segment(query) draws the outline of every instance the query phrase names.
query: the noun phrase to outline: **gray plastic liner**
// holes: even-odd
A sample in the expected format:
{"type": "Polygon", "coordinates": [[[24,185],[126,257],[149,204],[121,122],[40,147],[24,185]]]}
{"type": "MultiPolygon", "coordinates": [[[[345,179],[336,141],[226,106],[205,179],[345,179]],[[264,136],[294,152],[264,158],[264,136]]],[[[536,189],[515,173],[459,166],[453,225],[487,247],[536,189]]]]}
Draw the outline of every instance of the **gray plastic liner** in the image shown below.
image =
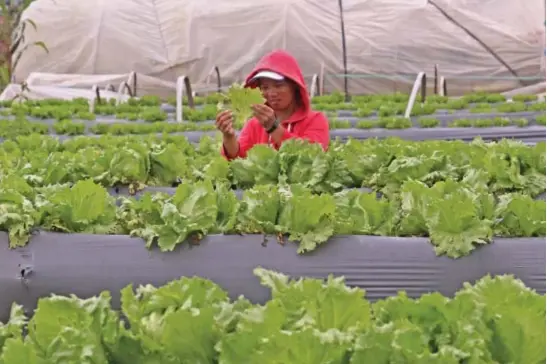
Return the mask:
{"type": "Polygon", "coordinates": [[[545,238],[511,239],[497,239],[494,243],[479,248],[470,255],[456,260],[435,256],[432,246],[426,238],[404,238],[361,236],[344,236],[334,237],[312,253],[301,255],[296,254],[296,244],[288,243],[283,246],[277,243],[275,238],[270,238],[266,245],[261,235],[235,236],[212,235],[205,238],[199,246],[182,245],[180,249],[167,253],[146,249],[141,239],[122,236],[67,234],[41,232],[32,238],[30,244],[24,249],[8,250],[7,234],[0,233],[0,303],[0,321],[7,319],[12,302],[21,303],[30,314],[39,298],[53,294],[75,294],[81,297],[90,297],[104,290],[112,291],[114,307],[119,308],[119,291],[129,283],[161,285],[183,276],[198,276],[210,279],[225,288],[233,298],[243,295],[254,302],[261,303],[269,299],[269,291],[260,285],[252,270],[258,266],[279,271],[294,277],[307,277],[326,278],[329,274],[346,277],[346,284],[366,289],[368,299],[375,300],[394,295],[403,289],[413,298],[428,292],[438,291],[447,296],[453,295],[466,282],[473,282],[487,274],[513,274],[539,293],[545,293],[545,238]],[[22,268],[26,268],[23,279],[22,268]]]}
{"type": "Polygon", "coordinates": [[[343,140],[350,138],[358,139],[377,138],[397,137],[410,140],[456,140],[471,141],[475,138],[480,137],[486,140],[498,140],[504,138],[520,140],[524,142],[535,143],[546,140],[546,128],[539,126],[533,126],[522,128],[511,126],[506,127],[484,128],[424,128],[392,129],[370,129],[366,130],[358,129],[337,129],[329,131],[331,139],[339,138],[343,140]]]}
{"type": "MultiPolygon", "coordinates": [[[[527,111],[511,113],[472,113],[467,110],[460,110],[452,112],[445,110],[428,115],[412,116],[410,119],[415,127],[420,127],[418,120],[421,118],[434,118],[439,120],[439,127],[447,127],[450,122],[457,119],[467,119],[471,120],[482,119],[490,119],[498,117],[507,118],[511,120],[522,118],[527,119],[530,125],[537,125],[536,117],[546,114],[541,111],[527,111]]],[[[90,128],[98,124],[113,124],[152,123],[141,119],[132,121],[125,119],[118,119],[113,116],[104,116],[98,115],[95,120],[72,119],[76,122],[83,122],[86,126],[86,132],[90,133],[90,128]]],[[[336,117],[341,120],[348,120],[353,127],[360,121],[377,121],[380,117],[375,113],[365,117],[355,117],[352,111],[345,111],[341,110],[336,112],[336,117]]],[[[30,116],[26,116],[27,121],[44,123],[50,125],[50,131],[54,132],[52,126],[59,120],[51,119],[43,119],[30,116]]],[[[184,123],[193,124],[207,124],[212,125],[214,120],[193,121],[184,121],[184,123]]],[[[176,123],[176,120],[171,116],[162,122],[171,123],[176,123]]],[[[15,120],[14,116],[8,116],[7,120],[15,120]]],[[[402,115],[395,115],[395,117],[402,117],[402,115]]]]}
{"type": "MultiPolygon", "coordinates": [[[[164,103],[160,105],[161,110],[167,113],[176,113],[176,106],[171,105],[171,104],[164,103]]],[[[203,107],[203,105],[196,105],[196,109],[202,109],[203,107]]]]}
{"type": "MultiPolygon", "coordinates": [[[[420,127],[418,120],[421,118],[433,118],[439,120],[439,127],[447,127],[449,123],[457,119],[467,119],[471,120],[484,119],[491,119],[499,117],[506,118],[512,120],[522,118],[527,119],[530,125],[536,124],[536,117],[545,114],[544,112],[537,112],[532,112],[501,113],[474,113],[466,112],[444,113],[435,113],[430,115],[414,116],[410,118],[414,126],[420,127]]],[[[355,117],[342,117],[339,119],[350,121],[354,126],[358,120],[368,120],[372,121],[380,119],[376,116],[371,116],[363,118],[355,117]]],[[[402,117],[401,115],[396,117],[402,117]]]]}
{"type": "MultiPolygon", "coordinates": [[[[472,113],[466,110],[459,110],[454,112],[450,112],[447,110],[442,110],[433,114],[409,117],[414,126],[420,128],[419,119],[422,118],[434,118],[439,120],[439,127],[448,127],[449,123],[457,119],[467,119],[471,120],[484,119],[491,119],[499,117],[506,118],[512,120],[523,118],[529,121],[529,125],[537,125],[536,118],[538,116],[544,115],[546,113],[539,111],[529,111],[510,113],[472,113]]],[[[360,121],[377,121],[381,118],[375,113],[365,117],[358,117],[353,115],[353,112],[349,111],[338,111],[335,116],[336,118],[350,122],[353,127],[360,121]]],[[[196,123],[207,124],[213,124],[215,120],[203,120],[196,123]]],[[[394,117],[402,117],[402,115],[394,115],[394,117]]],[[[194,122],[184,121],[184,123],[192,123],[194,122]]],[[[172,122],[172,118],[168,120],[172,122]]]]}
{"type": "MultiPolygon", "coordinates": [[[[438,109],[432,114],[418,115],[410,117],[413,119],[417,119],[421,117],[431,117],[450,120],[460,118],[465,118],[476,119],[497,117],[520,118],[526,118],[545,114],[541,111],[524,111],[511,113],[509,112],[500,112],[478,113],[471,112],[469,109],[456,110],[438,109]]],[[[334,112],[337,117],[345,119],[346,118],[355,118],[356,117],[357,110],[338,110],[334,112]]],[[[358,118],[363,119],[375,119],[379,117],[377,110],[373,112],[368,116],[358,118]]],[[[396,115],[394,116],[402,117],[402,115],[396,115]]],[[[329,111],[324,111],[324,113],[329,113],[329,111]]]]}

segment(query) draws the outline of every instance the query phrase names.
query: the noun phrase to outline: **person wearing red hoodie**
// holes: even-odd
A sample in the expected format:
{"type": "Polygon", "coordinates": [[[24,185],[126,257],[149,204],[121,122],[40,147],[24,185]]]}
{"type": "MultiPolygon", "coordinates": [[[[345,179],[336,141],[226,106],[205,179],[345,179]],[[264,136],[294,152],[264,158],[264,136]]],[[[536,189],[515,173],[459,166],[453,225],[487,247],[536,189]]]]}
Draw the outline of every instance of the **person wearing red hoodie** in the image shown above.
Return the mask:
{"type": "Polygon", "coordinates": [[[300,138],[320,144],[326,151],[330,141],[328,120],[322,112],[312,111],[306,85],[300,68],[295,58],[285,51],[278,50],[270,53],[263,57],[245,80],[245,87],[259,87],[267,103],[252,106],[254,117],[249,120],[242,129],[238,138],[233,127],[233,116],[230,110],[221,111],[216,118],[216,127],[223,133],[223,144],[221,152],[228,160],[247,157],[247,152],[256,144],[268,144],[277,150],[284,141],[293,138],[300,138]]]}

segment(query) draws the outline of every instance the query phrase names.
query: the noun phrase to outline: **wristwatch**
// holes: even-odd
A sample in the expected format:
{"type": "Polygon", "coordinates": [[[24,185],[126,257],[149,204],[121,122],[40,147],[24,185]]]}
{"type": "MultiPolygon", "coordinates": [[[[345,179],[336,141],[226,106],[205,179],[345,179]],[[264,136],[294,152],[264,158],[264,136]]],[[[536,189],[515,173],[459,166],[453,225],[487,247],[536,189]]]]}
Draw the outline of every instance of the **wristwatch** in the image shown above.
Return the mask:
{"type": "Polygon", "coordinates": [[[279,126],[280,122],[279,123],[279,119],[276,118],[274,122],[271,127],[267,130],[265,131],[269,134],[273,133],[279,126]]]}

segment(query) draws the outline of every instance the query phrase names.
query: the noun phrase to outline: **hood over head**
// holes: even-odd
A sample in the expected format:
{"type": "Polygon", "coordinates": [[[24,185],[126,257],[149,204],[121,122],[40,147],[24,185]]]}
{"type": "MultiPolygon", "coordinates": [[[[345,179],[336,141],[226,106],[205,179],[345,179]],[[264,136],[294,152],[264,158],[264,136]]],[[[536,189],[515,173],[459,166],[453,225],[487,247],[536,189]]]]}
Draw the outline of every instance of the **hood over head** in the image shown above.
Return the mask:
{"type": "Polygon", "coordinates": [[[275,50],[263,57],[257,64],[251,73],[247,77],[245,81],[245,86],[254,88],[258,85],[253,78],[256,76],[280,80],[278,76],[282,76],[291,80],[296,83],[300,90],[300,95],[302,102],[302,106],[306,115],[310,110],[310,102],[308,92],[302,72],[295,58],[287,52],[283,50],[275,50]]]}

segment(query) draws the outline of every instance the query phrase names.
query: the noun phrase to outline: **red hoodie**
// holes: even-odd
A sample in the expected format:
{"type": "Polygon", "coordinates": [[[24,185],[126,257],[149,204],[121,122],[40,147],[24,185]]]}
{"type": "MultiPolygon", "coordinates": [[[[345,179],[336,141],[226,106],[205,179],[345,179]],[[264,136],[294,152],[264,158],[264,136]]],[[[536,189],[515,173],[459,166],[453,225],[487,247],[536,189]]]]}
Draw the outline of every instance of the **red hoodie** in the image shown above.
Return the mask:
{"type": "MultiPolygon", "coordinates": [[[[285,130],[281,141],[293,138],[301,138],[321,144],[324,150],[326,150],[330,141],[328,120],[323,113],[311,110],[309,96],[301,70],[295,58],[285,51],[279,50],[270,53],[262,58],[251,73],[247,77],[245,83],[246,87],[249,87],[249,83],[253,76],[259,72],[267,70],[276,72],[295,82],[300,87],[300,93],[303,105],[288,119],[281,123],[285,130]]],[[[245,158],[249,149],[258,144],[269,144],[269,136],[263,127],[257,119],[253,117],[245,125],[241,131],[238,138],[239,146],[239,151],[236,157],[245,158]]],[[[221,151],[222,155],[226,157],[224,148],[222,146],[221,151]]],[[[280,145],[272,144],[275,149],[279,149],[280,145]]]]}

